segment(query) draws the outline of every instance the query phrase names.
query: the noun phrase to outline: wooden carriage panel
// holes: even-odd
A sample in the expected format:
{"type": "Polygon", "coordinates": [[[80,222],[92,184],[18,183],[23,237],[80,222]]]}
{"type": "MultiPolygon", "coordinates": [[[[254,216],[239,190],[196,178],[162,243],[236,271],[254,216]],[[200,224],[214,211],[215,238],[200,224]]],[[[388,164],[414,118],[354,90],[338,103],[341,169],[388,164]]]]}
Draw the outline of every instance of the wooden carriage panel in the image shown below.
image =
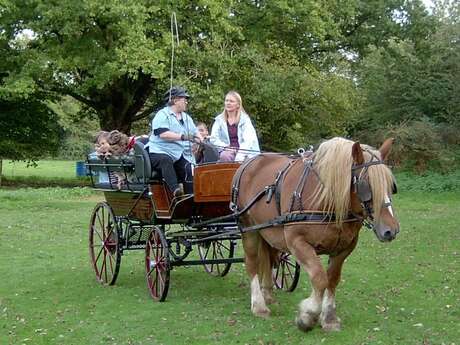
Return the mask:
{"type": "Polygon", "coordinates": [[[151,201],[148,197],[144,196],[139,198],[140,193],[131,193],[115,191],[110,191],[108,192],[104,192],[105,198],[108,203],[112,208],[115,216],[128,216],[131,218],[146,221],[150,221],[153,214],[153,206],[151,201]]]}
{"type": "Polygon", "coordinates": [[[159,217],[171,217],[170,207],[172,199],[171,194],[167,190],[166,186],[161,183],[150,184],[150,191],[152,196],[152,200],[155,206],[156,215],[159,217]]]}
{"type": "Polygon", "coordinates": [[[236,162],[231,162],[227,163],[218,163],[202,165],[196,167],[194,173],[194,201],[198,203],[203,202],[230,202],[231,196],[231,186],[233,177],[240,164],[236,162]]]}

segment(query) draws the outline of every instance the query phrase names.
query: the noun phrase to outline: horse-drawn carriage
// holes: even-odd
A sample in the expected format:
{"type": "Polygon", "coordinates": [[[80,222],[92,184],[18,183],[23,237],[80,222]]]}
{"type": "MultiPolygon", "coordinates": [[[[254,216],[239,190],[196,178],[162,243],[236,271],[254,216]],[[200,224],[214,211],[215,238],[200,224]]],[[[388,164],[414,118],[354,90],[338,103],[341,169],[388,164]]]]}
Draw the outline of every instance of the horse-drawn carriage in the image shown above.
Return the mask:
{"type": "MultiPolygon", "coordinates": [[[[122,254],[127,250],[145,250],[145,267],[148,289],[155,300],[164,301],[168,292],[171,271],[173,267],[188,265],[202,265],[209,274],[215,276],[223,276],[227,274],[232,264],[243,261],[243,257],[236,257],[236,246],[241,237],[236,221],[229,207],[232,178],[241,163],[209,163],[195,166],[193,180],[194,194],[174,197],[156,172],[151,170],[149,157],[142,141],[137,141],[134,147],[134,154],[118,157],[108,158],[88,157],[86,164],[94,188],[104,193],[105,201],[96,205],[91,216],[89,231],[89,250],[91,262],[98,281],[109,286],[115,284],[120,267],[122,254]],[[198,258],[190,259],[190,254],[197,248],[198,258]],[[124,182],[120,184],[111,178],[115,175],[124,182]]],[[[273,271],[273,278],[276,286],[287,291],[294,291],[298,281],[300,268],[288,253],[281,253],[278,266],[273,271]]]]}
{"type": "Polygon", "coordinates": [[[141,143],[136,143],[135,154],[126,158],[87,161],[91,176],[95,172],[110,174],[115,172],[125,176],[126,184],[119,190],[111,180],[95,183],[95,187],[104,191],[106,201],[96,205],[92,215],[89,233],[90,256],[98,281],[105,284],[115,284],[123,251],[130,249],[145,249],[145,266],[148,288],[153,298],[162,302],[167,296],[171,268],[183,265],[203,265],[208,273],[219,276],[226,275],[231,264],[243,260],[235,256],[235,246],[240,237],[244,248],[246,269],[251,282],[251,311],[257,316],[267,317],[271,312],[267,305],[273,301],[273,286],[291,291],[296,287],[299,276],[299,262],[308,274],[312,285],[311,295],[300,303],[297,326],[304,331],[311,330],[318,322],[324,330],[340,330],[340,320],[336,314],[335,293],[340,280],[343,263],[357,245],[360,230],[363,224],[372,229],[381,242],[393,241],[399,231],[399,223],[394,213],[391,198],[396,191],[394,176],[384,162],[391,149],[393,140],[387,139],[378,150],[343,138],[333,138],[321,144],[314,153],[300,153],[296,157],[283,154],[260,154],[242,163],[217,163],[198,165],[193,176],[194,194],[174,199],[156,174],[150,170],[148,156],[141,143]],[[186,260],[193,247],[198,247],[199,260],[186,260]],[[318,255],[329,255],[328,268],[324,268],[318,255]]]}

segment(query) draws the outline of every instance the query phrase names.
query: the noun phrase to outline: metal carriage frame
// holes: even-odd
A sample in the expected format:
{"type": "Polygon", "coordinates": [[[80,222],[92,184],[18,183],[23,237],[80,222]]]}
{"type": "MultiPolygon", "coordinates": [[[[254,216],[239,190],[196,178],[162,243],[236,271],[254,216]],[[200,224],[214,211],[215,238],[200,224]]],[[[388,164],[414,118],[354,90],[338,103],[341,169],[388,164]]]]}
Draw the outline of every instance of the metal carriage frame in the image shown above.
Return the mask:
{"type": "MultiPolygon", "coordinates": [[[[233,263],[243,262],[244,258],[235,256],[235,249],[241,237],[238,227],[237,219],[233,218],[229,207],[232,177],[239,166],[239,163],[210,163],[196,166],[193,180],[195,193],[175,199],[155,172],[150,169],[150,161],[142,142],[136,142],[133,155],[123,157],[109,158],[88,157],[86,165],[94,189],[104,192],[105,201],[96,204],[91,216],[88,236],[90,260],[98,282],[104,285],[114,285],[120,270],[122,254],[128,250],[145,250],[144,263],[148,290],[152,298],[157,301],[164,301],[168,293],[170,282],[170,272],[174,267],[200,265],[212,276],[221,277],[228,273],[233,263]],[[114,174],[126,182],[120,187],[109,178],[114,174]],[[198,251],[199,259],[188,259],[195,246],[198,251]],[[97,179],[106,174],[109,179],[97,179]]],[[[274,283],[277,288],[287,291],[293,291],[296,287],[299,279],[300,267],[288,253],[280,253],[279,264],[273,272],[274,283]]]]}

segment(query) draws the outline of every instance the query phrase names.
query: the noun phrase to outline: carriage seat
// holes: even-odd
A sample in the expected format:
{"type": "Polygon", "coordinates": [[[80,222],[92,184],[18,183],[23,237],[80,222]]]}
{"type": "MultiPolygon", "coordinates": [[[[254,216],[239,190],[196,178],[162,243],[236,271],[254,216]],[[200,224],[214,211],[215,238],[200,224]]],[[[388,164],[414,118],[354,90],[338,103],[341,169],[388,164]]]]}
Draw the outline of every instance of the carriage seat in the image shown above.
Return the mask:
{"type": "Polygon", "coordinates": [[[104,189],[118,189],[117,183],[112,181],[118,181],[116,175],[125,178],[121,189],[126,190],[141,191],[145,189],[145,185],[159,179],[159,174],[155,171],[152,172],[149,154],[144,147],[145,143],[142,141],[136,141],[134,145],[134,154],[132,153],[118,157],[100,158],[94,153],[88,155],[86,165],[88,168],[88,175],[92,177],[93,187],[104,189]]]}
{"type": "Polygon", "coordinates": [[[159,179],[159,173],[155,171],[152,171],[150,159],[148,151],[145,148],[146,143],[148,142],[148,137],[146,141],[143,137],[141,140],[137,140],[134,145],[134,152],[135,158],[134,162],[135,166],[135,173],[139,181],[146,184],[150,182],[155,181],[159,179]]]}

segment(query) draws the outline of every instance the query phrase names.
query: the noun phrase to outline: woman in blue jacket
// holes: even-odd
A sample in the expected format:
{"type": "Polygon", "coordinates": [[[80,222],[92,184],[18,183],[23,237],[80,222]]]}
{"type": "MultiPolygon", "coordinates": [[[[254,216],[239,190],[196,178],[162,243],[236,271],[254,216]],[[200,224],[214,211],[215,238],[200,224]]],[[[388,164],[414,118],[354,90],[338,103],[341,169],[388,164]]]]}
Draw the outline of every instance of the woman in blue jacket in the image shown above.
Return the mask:
{"type": "Polygon", "coordinates": [[[192,164],[196,163],[191,149],[192,145],[191,141],[196,137],[201,140],[201,136],[197,130],[191,117],[185,112],[187,108],[189,96],[187,92],[184,88],[175,86],[171,88],[166,95],[167,106],[157,112],[152,121],[152,130],[147,147],[149,152],[152,168],[161,172],[162,177],[175,197],[183,195],[185,186],[185,193],[190,194],[193,192],[192,181],[192,164]]]}

